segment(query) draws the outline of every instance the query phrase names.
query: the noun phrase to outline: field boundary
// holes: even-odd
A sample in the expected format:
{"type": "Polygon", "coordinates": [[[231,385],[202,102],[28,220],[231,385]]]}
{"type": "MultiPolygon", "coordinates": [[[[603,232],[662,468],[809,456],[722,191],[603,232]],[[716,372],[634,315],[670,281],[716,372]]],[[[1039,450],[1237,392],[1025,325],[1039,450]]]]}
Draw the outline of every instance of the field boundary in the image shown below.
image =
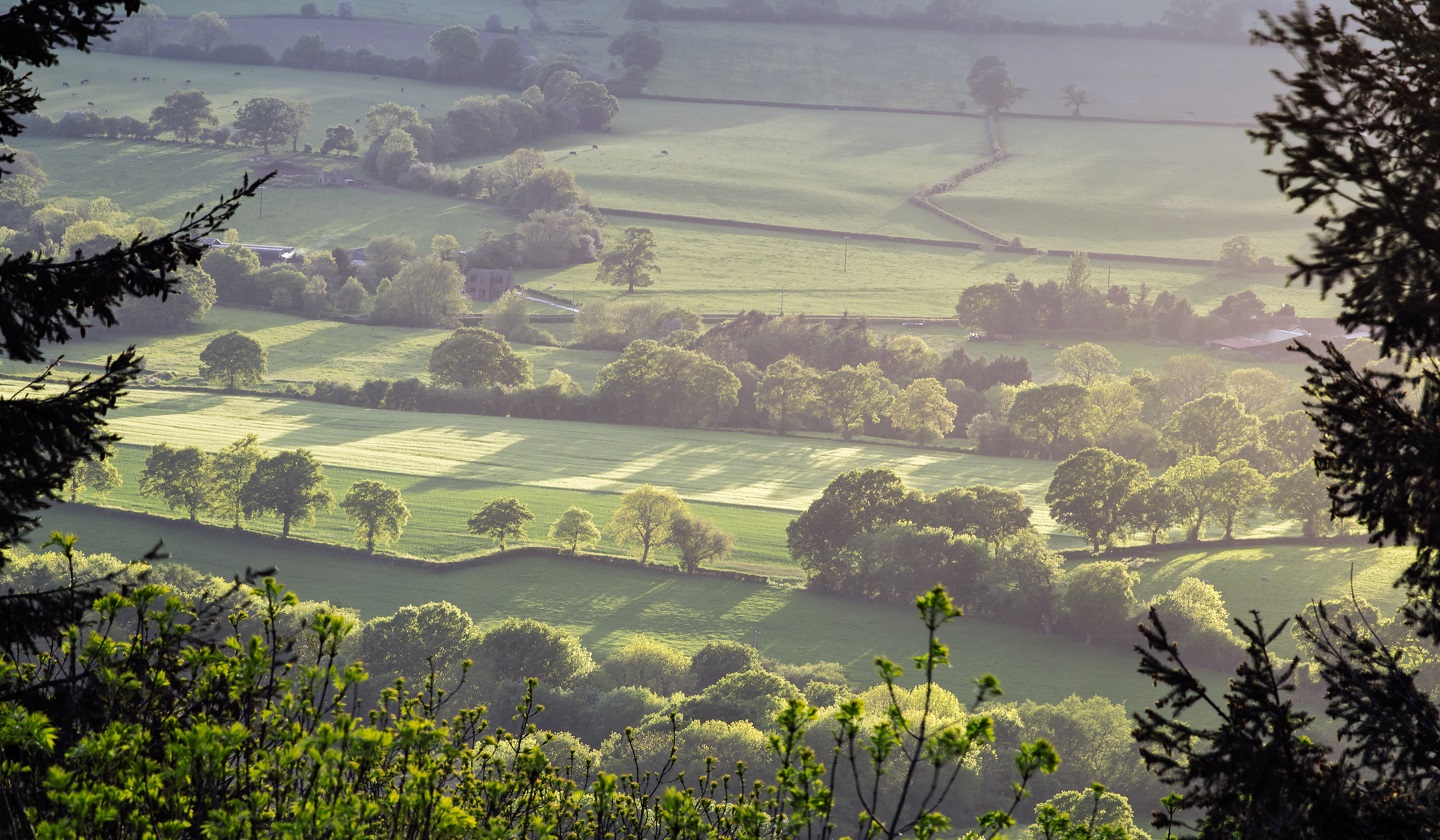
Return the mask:
{"type": "Polygon", "coordinates": [[[595,207],[602,215],[651,219],[699,224],[704,224],[783,233],[788,233],[915,245],[954,248],[968,250],[983,250],[983,244],[960,240],[943,240],[885,234],[856,232],[782,225],[738,220],[616,208],[595,207]]]}
{"type": "MultiPolygon", "coordinates": [[[[225,526],[115,506],[80,501],[61,504],[83,506],[105,514],[140,523],[163,522],[169,527],[176,527],[202,534],[222,533],[229,537],[262,542],[272,546],[300,545],[352,560],[393,567],[408,568],[435,574],[501,563],[529,556],[543,556],[595,564],[621,566],[679,576],[730,580],[766,585],[771,585],[769,576],[722,569],[702,568],[694,572],[686,572],[671,564],[641,561],[629,556],[588,552],[569,553],[559,547],[531,544],[454,559],[436,559],[384,552],[369,553],[359,548],[292,535],[285,539],[262,532],[225,526]]],[[[172,559],[160,562],[179,562],[172,559]]]]}

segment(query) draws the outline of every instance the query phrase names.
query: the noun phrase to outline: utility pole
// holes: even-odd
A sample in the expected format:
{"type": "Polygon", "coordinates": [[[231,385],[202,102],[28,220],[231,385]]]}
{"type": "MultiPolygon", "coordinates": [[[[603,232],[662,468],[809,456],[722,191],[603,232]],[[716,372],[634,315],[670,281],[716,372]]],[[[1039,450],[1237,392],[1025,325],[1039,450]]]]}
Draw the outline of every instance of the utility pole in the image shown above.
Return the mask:
{"type": "Polygon", "coordinates": [[[844,243],[844,249],[842,257],[842,273],[848,273],[848,242],[850,237],[847,235],[843,237],[844,243]]]}

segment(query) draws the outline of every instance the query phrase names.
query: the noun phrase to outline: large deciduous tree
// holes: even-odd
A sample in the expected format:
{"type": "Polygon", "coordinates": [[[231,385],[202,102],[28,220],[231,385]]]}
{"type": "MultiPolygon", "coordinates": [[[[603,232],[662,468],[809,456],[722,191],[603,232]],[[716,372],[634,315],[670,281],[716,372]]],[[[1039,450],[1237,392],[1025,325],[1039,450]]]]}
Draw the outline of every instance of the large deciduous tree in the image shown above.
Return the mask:
{"type": "Polygon", "coordinates": [[[186,511],[191,521],[197,521],[199,512],[209,507],[213,497],[213,486],[208,476],[209,456],[197,447],[174,448],[163,442],[152,447],[140,476],[139,489],[142,496],[158,496],[172,510],[179,508],[186,511]]]}
{"type": "Polygon", "coordinates": [[[1083,421],[1086,401],[1086,389],[1077,383],[1066,382],[1027,388],[1017,393],[1009,413],[1010,423],[1017,433],[1048,458],[1052,458],[1056,444],[1076,437],[1083,421]]]}
{"type": "Polygon", "coordinates": [[[810,586],[823,590],[842,591],[845,584],[844,563],[841,555],[847,544],[857,536],[906,518],[909,495],[899,476],[889,469],[866,469],[848,472],[838,476],[804,512],[787,526],[787,542],[790,553],[807,573],[810,586]]]}
{"type": "Polygon", "coordinates": [[[934,443],[954,430],[957,407],[948,400],[944,386],[933,377],[917,379],[901,391],[890,408],[890,418],[893,426],[906,437],[922,447],[934,443]]]}
{"type": "Polygon", "coordinates": [[[377,542],[387,543],[398,540],[409,519],[410,513],[398,489],[377,480],[363,480],[351,486],[340,505],[355,525],[355,538],[365,543],[367,552],[373,553],[377,542]]]}
{"type": "Polygon", "coordinates": [[[594,668],[592,657],[575,635],[532,619],[508,618],[485,633],[475,651],[476,664],[483,675],[496,679],[515,681],[534,678],[546,686],[561,689],[569,688],[574,682],[594,668]]]}
{"type": "Polygon", "coordinates": [[[1105,449],[1093,447],[1079,451],[1056,466],[1046,497],[1046,502],[1055,521],[1073,530],[1091,543],[1095,551],[1112,546],[1138,524],[1136,498],[1149,483],[1148,471],[1143,464],[1122,457],[1105,449]]]}
{"type": "Polygon", "coordinates": [[[651,485],[642,485],[623,494],[619,504],[606,530],[612,535],[618,544],[639,543],[642,548],[641,562],[646,563],[652,546],[664,544],[669,538],[671,522],[677,517],[688,513],[688,506],[673,490],[658,488],[651,485]]]}
{"type": "Polygon", "coordinates": [[[482,61],[482,52],[478,34],[475,30],[462,24],[455,24],[436,30],[429,39],[429,50],[435,57],[433,65],[433,76],[438,81],[449,83],[479,81],[482,61]]]}
{"type": "Polygon", "coordinates": [[[252,433],[233,442],[213,456],[208,463],[208,479],[214,493],[212,508],[217,515],[231,520],[233,529],[240,529],[244,510],[242,495],[246,484],[265,454],[259,445],[259,437],[252,433]]]}
{"type": "Polygon", "coordinates": [[[156,133],[172,133],[182,142],[188,143],[199,134],[203,125],[213,126],[218,124],[218,120],[211,110],[211,102],[202,90],[177,90],[166,96],[162,105],[154,107],[148,120],[156,133]]]}
{"type": "Polygon", "coordinates": [[[655,252],[655,241],[650,228],[628,227],[624,231],[621,239],[610,244],[602,254],[597,273],[597,280],[616,286],[625,285],[627,293],[633,293],[636,287],[648,287],[654,284],[653,275],[661,272],[655,252]]]}
{"type": "Polygon", "coordinates": [[[378,295],[371,318],[374,322],[416,327],[435,327],[454,326],[459,315],[468,312],[468,300],[463,291],[465,279],[456,264],[431,256],[426,256],[407,263],[394,278],[389,291],[378,295]]]}
{"type": "Polygon", "coordinates": [[[229,43],[234,37],[227,21],[215,12],[205,11],[191,16],[182,37],[183,42],[198,49],[207,54],[216,46],[229,43]]]}
{"type": "Polygon", "coordinates": [[[261,145],[265,154],[269,154],[270,146],[290,140],[293,144],[303,132],[308,119],[310,106],[308,102],[287,100],[276,97],[257,97],[249,100],[238,109],[234,122],[238,142],[261,145]]]}
{"type": "Polygon", "coordinates": [[[1117,561],[1094,561],[1078,566],[1067,575],[1065,593],[1063,598],[1065,609],[1074,624],[1086,634],[1086,644],[1090,643],[1095,633],[1111,632],[1121,629],[1136,604],[1133,588],[1141,580],[1138,574],[1126,568],[1124,563],[1117,561]]]}
{"type": "Polygon", "coordinates": [[[829,416],[835,428],[847,442],[869,422],[877,422],[882,414],[887,412],[894,399],[888,388],[885,378],[871,365],[856,367],[846,366],[823,375],[818,383],[816,405],[817,410],[829,416]]]}
{"type": "Polygon", "coordinates": [[[335,500],[326,486],[327,480],[320,463],[310,451],[302,449],[277,453],[260,461],[244,487],[241,498],[243,509],[246,516],[269,513],[279,517],[282,523],[281,539],[287,539],[292,526],[312,523],[317,510],[330,510],[335,500]]]}
{"type": "Polygon", "coordinates": [[[1260,440],[1260,421],[1247,412],[1239,400],[1229,394],[1211,393],[1183,405],[1162,429],[1167,444],[1183,456],[1194,455],[1209,455],[1223,460],[1231,458],[1247,447],[1256,445],[1260,440]]]}
{"type": "Polygon", "coordinates": [[[501,551],[505,550],[507,541],[511,539],[522,540],[526,537],[525,526],[535,518],[527,505],[515,498],[503,497],[490,500],[471,516],[468,522],[468,527],[471,533],[488,537],[497,543],[501,551]]]}
{"type": "Polygon", "coordinates": [[[1087,388],[1098,381],[1114,376],[1119,371],[1120,362],[1107,348],[1092,342],[1082,342],[1065,348],[1056,355],[1053,365],[1063,379],[1076,382],[1087,388]]]}
{"type": "Polygon", "coordinates": [[[572,506],[551,524],[548,536],[561,544],[565,551],[573,555],[577,553],[581,548],[599,541],[603,535],[598,527],[594,525],[592,513],[581,508],[572,506]]]}
{"type": "Polygon", "coordinates": [[[795,422],[796,418],[806,412],[816,401],[819,373],[792,354],[767,367],[757,386],[755,397],[757,410],[769,416],[778,434],[785,435],[795,422]]]}
{"type": "Polygon", "coordinates": [[[266,350],[255,339],[237,331],[232,330],[213,339],[200,354],[199,373],[201,377],[214,382],[223,382],[228,390],[233,391],[238,386],[262,381],[267,370],[266,350]]]}
{"type": "Polygon", "coordinates": [[[703,562],[723,560],[734,548],[734,538],[713,523],[691,513],[686,512],[674,516],[669,523],[669,532],[666,542],[678,551],[680,569],[692,573],[697,572],[703,562]]]}
{"type": "Polygon", "coordinates": [[[468,388],[499,386],[511,388],[529,384],[531,380],[531,365],[528,359],[515,353],[503,336],[491,330],[477,327],[460,328],[436,346],[432,352],[428,367],[430,375],[436,383],[468,388]]]}

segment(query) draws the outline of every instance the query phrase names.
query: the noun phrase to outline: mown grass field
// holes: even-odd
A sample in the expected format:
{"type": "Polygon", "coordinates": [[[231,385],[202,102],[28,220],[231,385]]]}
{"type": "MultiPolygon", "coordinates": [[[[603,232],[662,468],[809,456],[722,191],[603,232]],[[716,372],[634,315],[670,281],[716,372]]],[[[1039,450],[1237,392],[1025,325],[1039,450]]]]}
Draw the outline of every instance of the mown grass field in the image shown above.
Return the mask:
{"type": "Polygon", "coordinates": [[[998,166],[974,177],[934,201],[941,207],[1004,236],[1020,236],[1027,245],[1049,249],[1075,249],[1211,259],[1218,257],[1223,241],[1240,234],[1251,236],[1259,253],[1281,261],[1306,246],[1306,236],[1313,228],[1313,214],[1296,214],[1279,193],[1272,177],[1261,174],[1262,167],[1277,165],[1238,128],[1090,123],[1011,118],[1001,120],[1002,137],[1009,157],[998,166]]]}
{"type": "Polygon", "coordinates": [[[1043,35],[987,34],[821,25],[804,26],[672,21],[660,25],[666,56],[646,90],[650,93],[697,97],[952,110],[969,95],[965,78],[974,60],[986,54],[1002,57],[1014,81],[1030,91],[1012,110],[1059,116],[1068,115],[1060,89],[1073,82],[1089,93],[1093,102],[1084,114],[1135,119],[1251,121],[1254,113],[1269,106],[1277,86],[1268,71],[1291,62],[1281,50],[1237,44],[1208,44],[1122,38],[1071,38],[1043,35]]]}
{"type": "MultiPolygon", "coordinates": [[[[990,154],[985,122],[977,118],[892,114],[636,100],[624,100],[608,135],[570,135],[548,139],[539,147],[551,152],[556,162],[570,169],[598,206],[854,232],[879,233],[941,239],[968,239],[971,235],[905,200],[921,184],[939,180],[990,154]]],[[[504,155],[493,155],[456,164],[489,163],[504,155]]]]}
{"type": "MultiPolygon", "coordinates": [[[[738,551],[728,566],[787,576],[799,575],[785,548],[784,527],[838,474],[853,469],[884,466],[896,470],[910,485],[931,493],[949,486],[988,483],[1020,490],[1028,499],[1041,530],[1055,532],[1042,503],[1054,464],[1016,459],[1002,459],[892,444],[843,443],[830,437],[781,438],[763,433],[713,432],[369,410],[268,398],[137,390],[115,414],[110,426],[124,439],[119,466],[128,483],[110,498],[114,504],[159,512],[164,506],[139,497],[135,489],[146,451],[156,442],[198,446],[213,453],[244,434],[255,432],[268,450],[307,448],[325,464],[337,498],[358,478],[378,478],[402,488],[413,516],[397,551],[435,558],[477,553],[487,547],[465,533],[465,521],[485,500],[507,494],[532,504],[538,519],[531,538],[542,540],[544,527],[571,504],[591,510],[600,522],[608,521],[620,494],[643,482],[671,488],[737,537],[738,551]]],[[[318,539],[349,544],[349,525],[338,511],[315,526],[318,539]]],[[[1072,537],[1061,536],[1057,545],[1076,544],[1072,537]]]]}
{"type": "MultiPolygon", "coordinates": [[[[428,364],[433,348],[453,332],[447,329],[415,329],[319,321],[261,310],[214,307],[198,330],[180,335],[154,336],[94,333],[86,339],[60,348],[71,361],[98,363],[134,343],[146,357],[149,372],[170,372],[183,377],[198,376],[199,354],[214,337],[229,330],[243,331],[267,348],[268,380],[273,383],[331,380],[358,384],[367,379],[419,377],[428,381],[428,364]]],[[[588,392],[601,368],[618,357],[618,353],[516,344],[513,348],[532,362],[534,381],[543,382],[556,368],[570,375],[588,392]]]]}
{"type": "MultiPolygon", "coordinates": [[[[717,638],[756,644],[767,656],[786,662],[835,661],[843,664],[854,681],[874,683],[873,657],[883,654],[903,663],[923,646],[924,636],[913,609],[840,600],[787,588],[651,573],[643,570],[534,557],[439,573],[394,566],[308,546],[161,521],[143,521],[86,506],[59,506],[46,513],[45,527],[82,534],[81,549],[138,558],[162,537],[174,560],[228,578],[248,568],[278,567],[279,579],[301,596],[356,608],[365,619],[386,615],[405,605],[446,599],[470,613],[483,627],[513,614],[536,618],[575,632],[599,659],[644,634],[690,652],[717,638]]],[[[1057,702],[1072,693],[1106,696],[1135,710],[1152,701],[1156,691],[1135,673],[1134,657],[1123,647],[1086,646],[1068,639],[1048,637],[1010,626],[963,618],[944,632],[954,665],[939,672],[940,683],[965,698],[973,693],[972,679],[987,671],[1001,677],[1007,699],[1057,702]]]]}

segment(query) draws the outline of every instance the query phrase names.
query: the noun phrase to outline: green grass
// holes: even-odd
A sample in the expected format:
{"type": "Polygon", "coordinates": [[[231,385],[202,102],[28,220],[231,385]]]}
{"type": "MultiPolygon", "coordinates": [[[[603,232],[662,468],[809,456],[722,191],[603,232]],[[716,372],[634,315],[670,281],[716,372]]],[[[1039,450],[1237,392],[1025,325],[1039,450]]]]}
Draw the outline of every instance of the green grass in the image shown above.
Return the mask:
{"type": "MultiPolygon", "coordinates": [[[[68,360],[97,363],[134,343],[146,357],[148,370],[189,377],[198,376],[199,354],[216,335],[232,329],[250,334],[266,348],[269,382],[313,382],[325,379],[358,384],[370,378],[400,379],[415,376],[428,380],[427,366],[432,349],[452,332],[447,329],[417,329],[349,324],[304,319],[296,316],[259,310],[218,307],[209,312],[199,330],[174,336],[142,336],[99,333],[63,348],[68,360]]],[[[532,362],[534,381],[543,382],[555,368],[570,374],[586,391],[590,389],[600,368],[619,357],[616,353],[517,344],[514,349],[532,362]]]]}
{"type": "MultiPolygon", "coordinates": [[[[1251,609],[1260,611],[1270,627],[1302,610],[1311,600],[1347,601],[1353,593],[1371,602],[1387,617],[1403,604],[1403,592],[1392,585],[1406,565],[1414,561],[1414,548],[1377,548],[1349,541],[1317,546],[1223,544],[1198,550],[1191,548],[1164,551],[1158,554],[1161,563],[1140,568],[1141,580],[1135,595],[1145,602],[1178,586],[1185,577],[1195,577],[1213,584],[1224,596],[1231,615],[1245,617],[1251,609]]],[[[1276,649],[1286,656],[1294,652],[1293,640],[1285,633],[1276,649]]]]}
{"type": "MultiPolygon", "coordinates": [[[[541,146],[572,171],[598,206],[846,231],[951,239],[970,238],[968,233],[906,201],[919,185],[941,179],[989,155],[985,124],[980,119],[625,100],[608,136],[574,135],[551,139],[541,146]]],[[[502,154],[458,164],[490,163],[502,154]]],[[[628,219],[615,219],[616,224],[634,224],[628,219]]]]}
{"type": "MultiPolygon", "coordinates": [[[[151,511],[161,508],[136,496],[135,485],[146,448],[154,444],[195,445],[213,453],[245,433],[255,433],[269,450],[307,447],[326,465],[337,497],[358,477],[375,477],[401,487],[414,514],[398,550],[435,558],[476,551],[476,542],[463,533],[465,520],[485,499],[510,494],[535,505],[538,521],[534,536],[568,505],[581,505],[606,522],[619,494],[643,482],[671,488],[736,536],[739,549],[730,566],[796,575],[784,546],[784,526],[816,497],[835,476],[847,470],[883,466],[896,470],[910,485],[929,492],[956,485],[990,483],[1019,490],[1027,497],[1041,530],[1055,531],[1042,502],[1054,464],[889,445],[846,443],[827,438],[631,427],[604,424],[392,412],[265,398],[137,390],[114,415],[110,425],[125,441],[120,466],[128,482],[111,501],[151,511]]],[[[317,526],[321,538],[348,544],[348,526],[338,512],[317,526]]]]}
{"type": "Polygon", "coordinates": [[[1213,259],[1219,255],[1223,241],[1241,233],[1251,237],[1259,252],[1281,261],[1306,246],[1306,236],[1313,228],[1313,215],[1297,215],[1277,190],[1274,179],[1261,173],[1263,166],[1276,164],[1238,128],[1156,126],[1007,119],[1000,124],[1009,159],[934,200],[940,207],[1004,236],[1020,236],[1027,245],[1050,249],[1074,249],[1213,259]]]}
{"type": "Polygon", "coordinates": [[[498,90],[435,84],[427,81],[386,77],[376,80],[365,74],[302,70],[277,66],[268,67],[180,61],[105,53],[67,53],[57,67],[34,70],[35,83],[44,99],[39,111],[57,120],[67,111],[83,107],[92,100],[97,108],[106,108],[110,117],[127,114],[143,120],[173,91],[182,89],[203,90],[212,102],[212,109],[222,125],[232,122],[238,107],[230,103],[261,96],[307,99],[313,108],[308,130],[299,140],[317,147],[323,142],[326,127],[340,123],[351,125],[360,118],[359,132],[363,137],[363,116],[369,108],[386,100],[413,107],[426,106],[424,114],[442,117],[456,100],[478,93],[495,94],[498,90]],[[130,82],[130,78],[149,76],[151,82],[130,82]],[[79,87],[80,79],[89,79],[89,84],[79,87]]]}
{"type": "MultiPolygon", "coordinates": [[[[1068,261],[1051,258],[850,240],[848,245],[836,238],[726,229],[713,226],[615,218],[609,236],[618,236],[620,226],[641,225],[653,230],[662,270],[654,288],[637,294],[659,294],[696,312],[724,314],[750,309],[777,312],[783,291],[785,313],[915,316],[928,319],[952,318],[960,290],[972,284],[1001,281],[1010,273],[1038,283],[1065,278],[1068,261]]],[[[1250,288],[1274,308],[1290,302],[1302,316],[1325,316],[1339,311],[1334,300],[1321,301],[1312,289],[1284,288],[1282,274],[1223,275],[1209,268],[1127,263],[1091,264],[1096,284],[1127,284],[1133,292],[1148,284],[1153,295],[1165,289],[1190,299],[1197,312],[1207,313],[1229,295],[1250,288]]],[[[542,288],[554,282],[562,294],[580,301],[620,298],[620,293],[595,283],[594,265],[581,265],[559,270],[523,272],[525,282],[542,288]]]]}
{"type": "MultiPolygon", "coordinates": [[[[1270,106],[1277,84],[1269,75],[1270,68],[1291,64],[1284,52],[1273,48],[1133,39],[1070,38],[1040,35],[986,34],[814,25],[805,26],[675,21],[660,24],[666,55],[646,91],[669,95],[953,110],[968,94],[965,78],[975,58],[989,54],[1001,56],[1016,83],[1030,90],[1013,110],[1067,117],[1061,89],[1072,82],[1089,92],[1094,104],[1085,108],[1086,115],[1146,119],[1252,120],[1255,112],[1270,106]]],[[[1081,9],[1094,4],[1063,4],[1081,9]]]]}
{"type": "MultiPolygon", "coordinates": [[[[513,614],[536,618],[577,633],[599,659],[644,633],[690,652],[717,638],[753,643],[769,656],[784,662],[838,661],[862,684],[875,682],[872,658],[882,654],[903,661],[923,644],[923,632],[912,609],[846,601],[786,588],[649,573],[639,569],[563,561],[552,558],[520,558],[501,564],[434,573],[387,565],[294,543],[288,545],[263,537],[235,537],[220,529],[195,530],[181,523],[142,521],[83,506],[60,506],[46,513],[45,526],[81,534],[81,549],[138,558],[162,537],[175,560],[227,578],[248,567],[278,566],[280,579],[302,597],[327,600],[358,609],[364,618],[386,615],[405,605],[446,599],[467,611],[484,627],[513,614]]],[[[964,618],[945,632],[955,667],[940,671],[940,683],[965,698],[973,693],[972,678],[989,671],[1003,679],[1007,699],[1055,702],[1072,693],[1106,695],[1134,710],[1152,700],[1155,690],[1137,675],[1131,653],[1042,636],[1004,625],[964,618]]]]}

